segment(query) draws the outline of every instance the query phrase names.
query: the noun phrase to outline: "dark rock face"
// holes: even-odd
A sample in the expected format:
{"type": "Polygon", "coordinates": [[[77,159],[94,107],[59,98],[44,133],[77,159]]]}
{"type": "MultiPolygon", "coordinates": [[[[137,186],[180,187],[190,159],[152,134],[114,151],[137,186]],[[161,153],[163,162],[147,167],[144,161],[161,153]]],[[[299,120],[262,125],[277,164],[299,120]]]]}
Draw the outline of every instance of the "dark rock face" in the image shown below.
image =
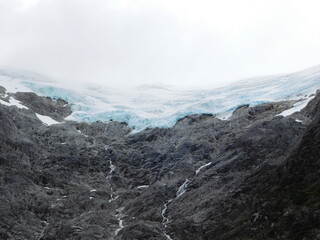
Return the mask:
{"type": "Polygon", "coordinates": [[[14,97],[30,109],[21,109],[11,106],[0,105],[0,239],[169,239],[180,240],[274,239],[320,239],[320,107],[320,92],[304,110],[285,118],[277,115],[295,102],[283,102],[264,104],[256,107],[244,106],[237,109],[227,122],[208,114],[187,116],[170,129],[153,128],[132,135],[126,124],[115,122],[106,123],[98,122],[90,124],[69,121],[47,127],[39,122],[34,113],[46,115],[60,121],[70,113],[70,108],[61,100],[53,100],[30,93],[15,93],[14,97]],[[304,123],[295,121],[298,116],[304,123]]]}
{"type": "Polygon", "coordinates": [[[26,92],[17,92],[17,93],[13,95],[17,100],[21,101],[21,103],[29,108],[33,111],[42,115],[45,115],[50,117],[58,121],[61,121],[66,117],[72,113],[70,108],[64,100],[60,99],[53,101],[51,98],[47,97],[41,97],[35,94],[36,93],[26,92]]]}

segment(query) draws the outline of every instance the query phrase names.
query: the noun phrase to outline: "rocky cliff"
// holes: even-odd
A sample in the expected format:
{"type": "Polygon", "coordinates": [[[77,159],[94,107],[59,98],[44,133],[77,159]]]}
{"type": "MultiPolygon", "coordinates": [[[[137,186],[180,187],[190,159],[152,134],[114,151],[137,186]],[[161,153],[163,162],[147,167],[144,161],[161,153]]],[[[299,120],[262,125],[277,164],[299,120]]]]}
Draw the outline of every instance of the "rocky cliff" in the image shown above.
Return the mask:
{"type": "Polygon", "coordinates": [[[239,107],[228,120],[221,120],[210,114],[193,115],[182,118],[171,128],[152,128],[133,134],[125,123],[113,122],[95,122],[91,124],[63,120],[71,111],[70,106],[62,100],[40,97],[33,93],[7,94],[5,88],[0,88],[0,123],[0,239],[133,239],[213,240],[242,239],[320,239],[320,91],[303,110],[286,117],[278,116],[295,102],[274,102],[251,107],[247,105],[239,107]],[[60,123],[49,125],[44,124],[37,114],[48,116],[60,123]],[[10,98],[20,102],[25,108],[9,105],[10,98]]]}

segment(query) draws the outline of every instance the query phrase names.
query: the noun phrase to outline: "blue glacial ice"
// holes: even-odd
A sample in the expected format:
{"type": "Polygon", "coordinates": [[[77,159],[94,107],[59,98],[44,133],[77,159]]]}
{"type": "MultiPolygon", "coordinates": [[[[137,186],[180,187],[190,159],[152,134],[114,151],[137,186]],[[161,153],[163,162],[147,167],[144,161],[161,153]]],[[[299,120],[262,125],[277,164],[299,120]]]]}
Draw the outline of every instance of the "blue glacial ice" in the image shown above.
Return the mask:
{"type": "Polygon", "coordinates": [[[187,115],[205,113],[211,113],[222,119],[226,119],[239,106],[245,104],[255,105],[267,102],[294,99],[301,99],[306,98],[311,94],[315,93],[320,86],[320,65],[300,72],[290,74],[257,78],[236,82],[228,86],[220,88],[208,90],[183,90],[153,87],[153,86],[127,89],[120,89],[103,86],[84,85],[74,86],[65,86],[56,82],[49,80],[42,81],[43,76],[34,74],[31,77],[27,74],[20,73],[16,75],[14,71],[5,71],[0,69],[0,85],[12,84],[12,82],[16,82],[42,96],[48,96],[52,98],[62,98],[72,105],[73,114],[66,119],[70,120],[91,122],[100,121],[106,122],[112,120],[129,123],[127,124],[137,132],[152,127],[171,127],[181,118],[187,115]]]}

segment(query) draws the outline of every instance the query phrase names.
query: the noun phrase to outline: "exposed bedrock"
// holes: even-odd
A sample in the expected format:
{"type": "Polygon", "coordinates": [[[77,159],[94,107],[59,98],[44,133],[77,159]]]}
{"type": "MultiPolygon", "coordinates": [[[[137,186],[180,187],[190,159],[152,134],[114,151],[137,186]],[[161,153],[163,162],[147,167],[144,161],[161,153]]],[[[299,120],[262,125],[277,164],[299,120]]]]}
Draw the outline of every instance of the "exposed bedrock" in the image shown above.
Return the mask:
{"type": "Polygon", "coordinates": [[[149,129],[133,134],[125,123],[111,122],[80,123],[62,120],[71,113],[70,107],[63,100],[40,97],[32,93],[17,93],[12,96],[29,108],[25,109],[0,104],[0,239],[140,239],[207,240],[248,239],[320,239],[320,165],[320,92],[301,112],[285,117],[277,115],[294,105],[295,101],[270,103],[252,107],[245,105],[238,108],[229,120],[221,120],[210,114],[192,115],[179,120],[174,127],[167,129],[157,128],[149,129]],[[62,123],[46,126],[36,117],[35,113],[48,116],[62,123]]]}

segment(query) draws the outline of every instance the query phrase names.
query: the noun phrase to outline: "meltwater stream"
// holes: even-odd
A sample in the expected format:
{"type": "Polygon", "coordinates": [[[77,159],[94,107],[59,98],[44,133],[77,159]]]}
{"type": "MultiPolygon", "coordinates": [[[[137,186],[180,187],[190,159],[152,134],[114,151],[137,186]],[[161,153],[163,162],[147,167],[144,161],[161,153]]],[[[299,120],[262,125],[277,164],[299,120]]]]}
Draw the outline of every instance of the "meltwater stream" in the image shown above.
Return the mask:
{"type": "Polygon", "coordinates": [[[116,194],[112,186],[110,181],[112,177],[113,172],[114,172],[116,167],[113,164],[111,160],[109,160],[110,168],[109,174],[107,176],[108,183],[110,187],[111,192],[110,194],[110,198],[109,202],[111,202],[117,199],[119,196],[120,195],[116,194]]]}
{"type": "MultiPolygon", "coordinates": [[[[165,203],[161,213],[163,220],[162,218],[162,223],[165,230],[170,222],[170,220],[168,216],[166,216],[166,212],[168,208],[168,206],[171,202],[180,197],[187,191],[188,186],[201,171],[212,164],[212,162],[209,162],[199,167],[195,172],[195,174],[191,180],[187,179],[184,182],[178,189],[176,193],[176,197],[167,201],[165,203]]],[[[163,234],[167,237],[166,238],[169,240],[173,240],[171,236],[166,233],[164,229],[163,234]]]]}
{"type": "Polygon", "coordinates": [[[117,234],[124,228],[123,221],[122,216],[123,218],[122,214],[122,210],[123,212],[124,207],[123,207],[116,209],[116,211],[119,212],[115,215],[119,222],[119,229],[118,227],[115,231],[115,235],[119,235],[117,234]]]}
{"type": "Polygon", "coordinates": [[[45,226],[42,230],[39,237],[38,236],[37,240],[41,240],[43,238],[45,231],[49,225],[49,223],[45,221],[42,222],[46,225],[45,226]]]}
{"type": "MultiPolygon", "coordinates": [[[[111,192],[110,194],[110,198],[109,202],[112,202],[116,200],[119,196],[114,190],[110,181],[115,171],[116,167],[113,163],[111,159],[109,161],[110,166],[110,170],[106,178],[107,181],[110,187],[111,192]]],[[[116,235],[124,228],[123,219],[122,220],[123,216],[122,212],[124,208],[125,207],[121,207],[117,209],[116,210],[117,214],[115,216],[117,219],[119,223],[119,227],[115,230],[114,234],[116,235]]],[[[104,149],[107,150],[108,150],[108,146],[105,146],[104,149]]]]}

